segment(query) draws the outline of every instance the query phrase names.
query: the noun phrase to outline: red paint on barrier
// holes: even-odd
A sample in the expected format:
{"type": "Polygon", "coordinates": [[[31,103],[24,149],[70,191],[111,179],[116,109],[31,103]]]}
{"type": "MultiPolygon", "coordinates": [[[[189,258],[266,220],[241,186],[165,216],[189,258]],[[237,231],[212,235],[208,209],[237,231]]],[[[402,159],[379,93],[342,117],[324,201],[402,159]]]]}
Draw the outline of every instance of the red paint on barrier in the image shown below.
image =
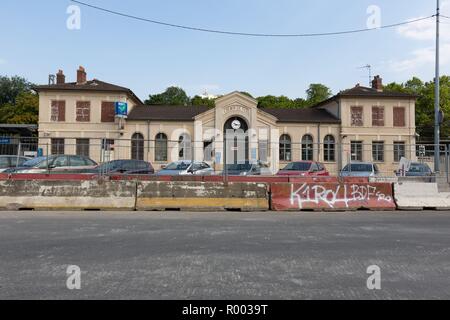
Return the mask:
{"type": "Polygon", "coordinates": [[[99,176],[94,174],[41,174],[19,173],[15,173],[11,174],[0,174],[0,180],[73,180],[80,181],[89,180],[94,180],[99,178],[99,176]]]}
{"type": "Polygon", "coordinates": [[[396,206],[393,197],[393,191],[392,184],[388,183],[309,183],[306,182],[302,183],[293,183],[271,184],[270,188],[271,194],[271,209],[276,211],[297,210],[355,210],[363,208],[377,210],[395,210],[396,206]]]}
{"type": "Polygon", "coordinates": [[[320,177],[291,177],[293,176],[289,177],[289,182],[292,183],[306,183],[304,182],[311,183],[337,183],[339,182],[337,177],[326,176],[320,177]]]}

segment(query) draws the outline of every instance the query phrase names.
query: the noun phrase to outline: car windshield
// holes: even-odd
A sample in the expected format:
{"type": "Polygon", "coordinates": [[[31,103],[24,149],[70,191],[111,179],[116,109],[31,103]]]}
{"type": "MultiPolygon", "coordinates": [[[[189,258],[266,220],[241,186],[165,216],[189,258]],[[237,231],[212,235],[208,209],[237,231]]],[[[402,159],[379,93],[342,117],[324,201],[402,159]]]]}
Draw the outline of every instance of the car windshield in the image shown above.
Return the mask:
{"type": "Polygon", "coordinates": [[[346,165],[343,171],[362,172],[372,172],[372,165],[370,164],[352,164],[350,165],[346,165]]]}
{"type": "Polygon", "coordinates": [[[287,164],[282,170],[301,171],[309,171],[310,167],[311,167],[311,163],[305,162],[294,162],[287,164]]]}
{"type": "Polygon", "coordinates": [[[409,169],[410,172],[426,172],[428,171],[425,165],[419,164],[412,164],[409,169]]]}
{"type": "MultiPolygon", "coordinates": [[[[34,167],[41,163],[42,162],[46,160],[47,160],[47,157],[38,157],[24,162],[22,165],[22,166],[27,167],[34,167]]],[[[50,160],[51,158],[52,157],[48,157],[50,160]]]]}
{"type": "Polygon", "coordinates": [[[190,166],[190,162],[174,162],[170,164],[163,170],[185,170],[190,166]]]}
{"type": "Polygon", "coordinates": [[[98,166],[97,169],[101,171],[109,171],[120,167],[120,161],[119,161],[115,160],[117,161],[112,161],[104,163],[98,166]]]}
{"type": "Polygon", "coordinates": [[[252,165],[250,164],[231,164],[227,165],[227,170],[232,171],[250,171],[252,167],[252,165]]]}

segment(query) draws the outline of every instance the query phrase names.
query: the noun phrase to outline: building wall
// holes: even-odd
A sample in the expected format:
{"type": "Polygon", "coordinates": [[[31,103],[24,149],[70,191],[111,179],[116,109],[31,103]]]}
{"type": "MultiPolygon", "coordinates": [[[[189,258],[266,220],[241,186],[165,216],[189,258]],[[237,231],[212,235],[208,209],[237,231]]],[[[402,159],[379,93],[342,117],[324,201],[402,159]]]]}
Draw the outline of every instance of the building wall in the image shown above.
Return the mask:
{"type": "Polygon", "coordinates": [[[51,138],[65,138],[65,153],[76,154],[76,138],[86,138],[90,139],[90,150],[91,158],[100,162],[101,148],[101,142],[103,138],[114,139],[120,139],[124,131],[120,128],[119,120],[109,123],[101,122],[101,105],[103,101],[116,102],[127,102],[129,110],[136,105],[135,101],[125,94],[94,92],[96,93],[74,92],[63,91],[59,92],[48,91],[39,93],[39,147],[42,148],[44,155],[51,152],[51,138]],[[51,104],[53,100],[65,100],[65,122],[51,121],[51,104]],[[76,101],[90,101],[90,122],[76,122],[76,101]]]}
{"type": "Polygon", "coordinates": [[[351,141],[363,141],[363,161],[373,161],[372,152],[372,143],[375,141],[383,141],[385,146],[385,158],[383,162],[378,162],[381,171],[386,174],[391,173],[398,168],[398,162],[394,161],[394,157],[393,148],[394,142],[404,142],[406,146],[406,157],[415,160],[415,142],[416,138],[415,117],[415,100],[407,99],[371,99],[367,98],[361,99],[347,99],[340,100],[342,120],[341,127],[341,134],[343,146],[342,154],[343,166],[350,161],[351,141]],[[384,107],[384,126],[372,126],[372,106],[380,106],[384,107]],[[363,126],[352,126],[351,119],[351,106],[359,106],[363,107],[363,126]],[[393,114],[394,107],[405,107],[405,127],[394,127],[393,114]]]}
{"type": "MultiPolygon", "coordinates": [[[[136,102],[125,94],[66,92],[39,92],[39,128],[40,146],[46,155],[50,150],[50,138],[65,138],[65,153],[76,154],[76,138],[90,138],[90,157],[97,161],[113,159],[131,158],[131,139],[136,132],[144,137],[143,158],[153,164],[156,169],[167,163],[178,160],[179,150],[178,138],[183,134],[187,134],[193,142],[193,150],[192,157],[198,160],[203,160],[203,141],[214,140],[213,156],[208,162],[218,170],[223,169],[223,130],[225,122],[231,117],[238,116],[245,120],[249,128],[253,130],[249,135],[251,154],[259,154],[259,139],[268,140],[268,164],[273,172],[285,166],[287,162],[279,160],[279,140],[281,135],[287,134],[291,137],[292,161],[302,160],[302,138],[306,135],[311,135],[314,143],[313,160],[323,162],[331,174],[337,174],[340,168],[350,161],[350,141],[362,141],[364,145],[363,154],[363,161],[372,161],[372,141],[383,141],[385,145],[385,160],[378,165],[383,173],[392,173],[399,164],[393,160],[393,142],[404,141],[407,146],[415,146],[415,101],[406,99],[343,99],[337,102],[331,102],[323,107],[336,116],[342,115],[342,124],[290,123],[281,123],[273,116],[257,109],[257,102],[253,99],[235,92],[218,99],[215,108],[199,115],[191,121],[178,122],[172,121],[124,121],[122,129],[117,119],[115,123],[101,123],[101,101],[118,101],[127,102],[131,111],[136,102]],[[168,154],[167,161],[155,161],[155,140],[158,133],[164,133],[167,138],[168,154]],[[91,121],[87,123],[76,121],[76,101],[91,101],[91,121]],[[65,122],[51,121],[51,100],[66,100],[65,122]],[[328,162],[324,161],[323,143],[326,135],[332,135],[336,142],[335,161],[328,162]],[[384,106],[384,127],[372,127],[372,106],[384,106]],[[351,106],[363,106],[363,126],[357,127],[351,125],[351,106]],[[405,107],[405,127],[393,127],[393,107],[405,107]],[[106,159],[100,143],[104,138],[115,139],[113,147],[106,159]]],[[[415,153],[413,147],[407,147],[407,157],[414,159],[415,153]]]]}

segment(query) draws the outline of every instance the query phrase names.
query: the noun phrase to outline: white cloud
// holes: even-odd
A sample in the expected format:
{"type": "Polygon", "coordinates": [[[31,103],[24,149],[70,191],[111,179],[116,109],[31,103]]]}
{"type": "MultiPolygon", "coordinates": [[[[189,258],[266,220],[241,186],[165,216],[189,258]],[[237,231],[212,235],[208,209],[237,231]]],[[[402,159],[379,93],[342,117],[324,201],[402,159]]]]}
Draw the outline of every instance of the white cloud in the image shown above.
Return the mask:
{"type": "MultiPolygon", "coordinates": [[[[415,70],[418,68],[425,66],[433,66],[435,62],[435,47],[428,47],[415,50],[410,53],[410,57],[402,60],[392,61],[389,62],[389,67],[395,71],[399,72],[411,70],[415,70]]],[[[446,43],[441,46],[440,51],[440,61],[441,65],[447,65],[450,61],[450,43],[446,43]]]]}
{"type": "Polygon", "coordinates": [[[0,65],[5,64],[8,62],[4,59],[0,58],[0,65]]]}
{"type": "MultiPolygon", "coordinates": [[[[414,41],[427,42],[427,46],[411,51],[406,58],[399,60],[394,60],[389,62],[389,67],[393,70],[398,72],[407,71],[417,71],[418,68],[426,66],[433,66],[435,62],[435,46],[434,44],[436,32],[436,26],[435,19],[428,19],[405,25],[397,27],[397,33],[402,37],[414,41]]],[[[440,26],[441,38],[440,57],[442,66],[450,63],[450,21],[444,21],[440,26]]],[[[441,13],[445,14],[445,12],[450,11],[450,0],[447,0],[442,3],[441,13]]],[[[422,17],[411,18],[410,20],[414,20],[422,17]]]]}
{"type": "MultiPolygon", "coordinates": [[[[414,40],[434,40],[436,33],[436,24],[435,19],[431,19],[424,20],[401,26],[397,27],[397,32],[400,36],[414,40]]],[[[446,39],[450,38],[450,24],[445,23],[446,21],[442,21],[445,22],[440,25],[440,31],[442,39],[446,39]]],[[[419,19],[424,17],[418,17],[409,20],[419,19]]]]}

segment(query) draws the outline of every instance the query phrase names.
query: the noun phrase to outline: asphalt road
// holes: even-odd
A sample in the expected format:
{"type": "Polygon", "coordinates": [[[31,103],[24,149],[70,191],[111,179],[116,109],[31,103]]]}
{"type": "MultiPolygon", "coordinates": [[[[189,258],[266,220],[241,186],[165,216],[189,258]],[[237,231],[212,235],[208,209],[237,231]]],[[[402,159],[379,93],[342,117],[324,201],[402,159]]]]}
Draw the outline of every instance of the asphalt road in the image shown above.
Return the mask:
{"type": "Polygon", "coordinates": [[[450,212],[382,213],[368,212],[346,213],[237,213],[133,212],[128,213],[100,212],[78,212],[60,213],[23,212],[0,212],[0,299],[391,299],[426,298],[437,299],[450,298],[450,212]],[[81,290],[69,290],[66,286],[68,265],[78,265],[81,270],[81,290]],[[369,290],[365,284],[369,276],[366,272],[369,265],[378,265],[381,271],[381,290],[369,290]]]}

